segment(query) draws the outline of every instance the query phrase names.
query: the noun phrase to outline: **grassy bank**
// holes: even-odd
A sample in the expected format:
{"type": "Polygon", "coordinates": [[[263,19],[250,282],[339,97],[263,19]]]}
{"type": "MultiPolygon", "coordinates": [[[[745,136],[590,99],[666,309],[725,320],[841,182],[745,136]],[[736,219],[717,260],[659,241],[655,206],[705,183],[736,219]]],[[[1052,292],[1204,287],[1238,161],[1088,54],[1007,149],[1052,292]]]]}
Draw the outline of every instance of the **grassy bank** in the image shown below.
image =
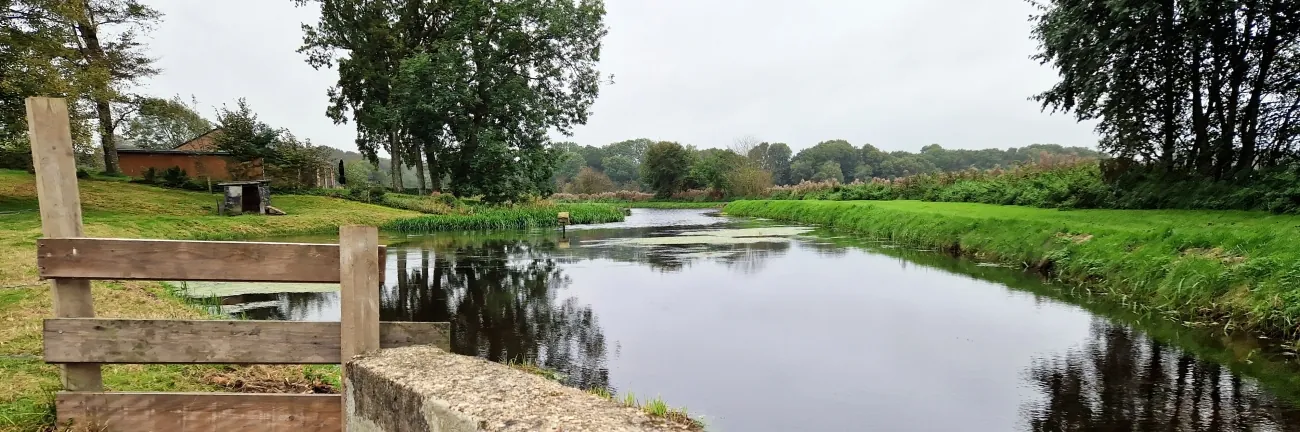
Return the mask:
{"type": "Polygon", "coordinates": [[[522,205],[511,207],[476,207],[471,214],[430,214],[391,221],[382,225],[383,229],[404,232],[421,232],[471,230],[495,230],[558,226],[558,212],[569,212],[571,224],[586,224],[623,221],[624,217],[623,211],[617,206],[609,204],[578,204],[544,204],[522,205]]]}
{"type": "MultiPolygon", "coordinates": [[[[414,212],[324,197],[274,195],[272,203],[289,214],[275,217],[253,216],[226,217],[214,216],[217,196],[120,182],[80,181],[86,236],[100,237],[191,239],[218,239],[332,232],[344,224],[377,224],[420,215],[414,212]]],[[[38,280],[35,258],[35,241],[40,235],[40,223],[33,177],[25,172],[0,170],[0,247],[0,309],[0,399],[0,431],[41,431],[53,425],[52,393],[59,389],[58,369],[41,361],[41,320],[53,314],[48,285],[38,280]]],[[[335,380],[329,367],[273,366],[234,368],[225,366],[133,365],[104,366],[104,388],[113,391],[274,391],[303,392],[335,380]],[[277,387],[266,387],[264,383],[283,383],[277,387]]],[[[155,282],[96,282],[91,285],[98,317],[157,319],[202,319],[214,317],[170,294],[166,286],[155,282]]]]}
{"type": "Polygon", "coordinates": [[[1059,210],[982,204],[903,201],[740,201],[729,204],[723,211],[732,215],[760,217],[821,225],[923,247],[956,251],[982,259],[1038,269],[1139,312],[1159,315],[1202,325],[1259,331],[1294,338],[1300,335],[1300,242],[1300,217],[1238,211],[1059,210]]]}

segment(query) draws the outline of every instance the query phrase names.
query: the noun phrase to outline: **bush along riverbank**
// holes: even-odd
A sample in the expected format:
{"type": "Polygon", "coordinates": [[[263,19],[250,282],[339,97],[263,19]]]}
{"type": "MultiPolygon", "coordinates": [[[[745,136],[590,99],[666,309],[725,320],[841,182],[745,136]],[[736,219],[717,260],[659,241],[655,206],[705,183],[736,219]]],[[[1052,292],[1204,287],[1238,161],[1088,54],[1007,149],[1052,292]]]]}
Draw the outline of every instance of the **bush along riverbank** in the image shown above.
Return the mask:
{"type": "Polygon", "coordinates": [[[726,205],[724,213],[827,226],[833,229],[863,234],[915,246],[945,250],[1044,272],[1064,282],[1076,285],[1139,312],[1155,314],[1193,325],[1255,331],[1295,339],[1300,336],[1300,247],[1300,217],[1243,211],[1123,210],[1061,210],[981,204],[904,201],[739,201],[726,205]]]}

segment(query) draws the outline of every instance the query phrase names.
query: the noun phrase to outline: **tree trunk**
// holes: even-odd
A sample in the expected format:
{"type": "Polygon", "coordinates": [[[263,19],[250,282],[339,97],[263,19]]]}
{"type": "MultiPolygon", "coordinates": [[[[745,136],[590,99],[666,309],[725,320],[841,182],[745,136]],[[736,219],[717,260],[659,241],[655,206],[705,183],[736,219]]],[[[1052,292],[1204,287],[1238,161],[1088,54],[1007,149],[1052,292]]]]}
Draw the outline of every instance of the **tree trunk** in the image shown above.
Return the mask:
{"type": "Polygon", "coordinates": [[[110,103],[105,99],[97,99],[95,102],[98,120],[100,124],[100,138],[105,164],[105,173],[112,175],[119,174],[120,172],[114,134],[115,130],[112,120],[111,107],[110,103]]]}
{"type": "Polygon", "coordinates": [[[400,145],[397,139],[397,132],[395,130],[390,132],[389,140],[390,165],[392,178],[391,180],[392,188],[397,192],[402,192],[404,187],[402,180],[401,167],[402,167],[400,145]]]}
{"type": "MultiPolygon", "coordinates": [[[[110,101],[111,89],[106,81],[95,81],[90,93],[95,106],[99,126],[100,138],[105,164],[105,172],[109,174],[120,174],[114,134],[115,128],[113,122],[110,101]]],[[[105,55],[97,34],[97,26],[87,17],[77,22],[75,28],[83,42],[82,52],[89,66],[99,65],[105,61],[105,55]]]]}
{"type": "Polygon", "coordinates": [[[430,177],[430,188],[431,192],[441,192],[442,173],[440,167],[433,144],[427,144],[422,148],[427,162],[427,167],[430,177]]]}
{"type": "Polygon", "coordinates": [[[1242,127],[1241,133],[1242,149],[1236,170],[1236,174],[1240,176],[1248,176],[1253,171],[1256,160],[1262,98],[1268,84],[1268,77],[1280,42],[1275,35],[1275,22],[1263,36],[1266,40],[1260,50],[1257,73],[1251,89],[1249,98],[1243,114],[1241,123],[1242,127]]]}
{"type": "Polygon", "coordinates": [[[423,160],[417,152],[414,157],[416,164],[417,176],[419,184],[419,195],[426,195],[427,185],[425,170],[425,165],[423,160]]]}
{"type": "Polygon", "coordinates": [[[1177,111],[1181,101],[1176,90],[1175,81],[1176,56],[1181,55],[1176,51],[1178,33],[1174,28],[1175,5],[1173,0],[1163,0],[1162,5],[1160,24],[1165,39],[1160,49],[1161,53],[1161,64],[1164,74],[1162,81],[1162,96],[1160,100],[1162,143],[1159,158],[1162,166],[1166,173],[1174,171],[1176,147],[1179,126],[1177,122],[1177,111]]]}

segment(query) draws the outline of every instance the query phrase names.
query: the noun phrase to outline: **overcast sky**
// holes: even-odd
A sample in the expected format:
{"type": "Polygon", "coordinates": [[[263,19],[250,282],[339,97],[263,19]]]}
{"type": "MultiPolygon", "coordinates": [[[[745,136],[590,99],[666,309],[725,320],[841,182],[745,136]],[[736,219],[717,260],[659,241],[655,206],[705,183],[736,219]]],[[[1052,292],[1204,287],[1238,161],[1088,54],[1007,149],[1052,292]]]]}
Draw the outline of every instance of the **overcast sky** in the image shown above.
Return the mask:
{"type": "MultiPolygon", "coordinates": [[[[1069,116],[1044,113],[1028,97],[1051,86],[1056,72],[1029,59],[1036,47],[1029,37],[1031,7],[1024,0],[804,0],[607,0],[609,34],[604,41],[600,71],[614,77],[614,84],[603,86],[587,125],[577,127],[571,141],[599,145],[637,137],[676,141],[701,147],[724,147],[738,136],[751,135],[765,141],[786,142],[797,150],[828,139],[845,139],[857,145],[869,142],[885,150],[915,150],[934,142],[949,148],[1013,147],[1036,143],[1093,146],[1097,140],[1090,124],[1078,124],[1069,116]]],[[[353,127],[334,124],[325,116],[326,90],[337,78],[334,70],[313,71],[295,51],[301,44],[301,23],[315,23],[316,10],[293,7],[291,0],[147,0],[166,16],[151,35],[150,49],[164,72],[146,82],[144,92],[157,96],[194,95],[209,116],[214,108],[245,96],[263,121],[324,145],[355,151],[353,127]]]]}

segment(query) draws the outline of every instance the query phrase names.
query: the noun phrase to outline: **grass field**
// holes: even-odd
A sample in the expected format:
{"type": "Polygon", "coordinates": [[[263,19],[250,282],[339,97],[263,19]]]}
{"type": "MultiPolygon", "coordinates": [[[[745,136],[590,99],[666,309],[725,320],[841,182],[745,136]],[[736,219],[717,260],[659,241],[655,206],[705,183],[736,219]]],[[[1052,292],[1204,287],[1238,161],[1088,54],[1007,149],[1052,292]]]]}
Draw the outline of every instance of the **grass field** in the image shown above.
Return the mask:
{"type": "MultiPolygon", "coordinates": [[[[80,186],[86,236],[99,237],[192,239],[231,239],[243,237],[335,232],[340,224],[377,224],[420,215],[414,212],[330,198],[307,196],[273,196],[273,204],[289,213],[280,217],[252,216],[224,217],[214,215],[218,196],[112,181],[81,181],[80,186]]],[[[41,320],[53,314],[48,285],[38,280],[35,259],[35,241],[40,235],[40,223],[33,177],[25,172],[0,170],[0,263],[0,321],[0,393],[0,431],[37,431],[52,426],[52,396],[59,387],[58,369],[41,361],[41,320]]],[[[285,387],[265,388],[272,391],[301,391],[317,384],[337,380],[329,366],[288,366],[237,368],[224,366],[124,365],[104,367],[104,385],[110,391],[197,391],[222,389],[237,391],[253,391],[263,383],[283,383],[285,387]]],[[[98,317],[137,318],[203,319],[213,317],[169,294],[165,286],[152,282],[96,282],[91,285],[98,317]]]]}
{"type": "Polygon", "coordinates": [[[1300,335],[1300,239],[1300,217],[1241,211],[1083,210],[1072,211],[982,204],[905,201],[737,201],[723,209],[728,214],[808,223],[884,238],[901,243],[965,253],[984,260],[997,261],[1046,271],[1063,281],[1084,286],[1095,293],[1140,312],[1157,314],[1192,324],[1261,331],[1294,339],[1300,335]]]}

